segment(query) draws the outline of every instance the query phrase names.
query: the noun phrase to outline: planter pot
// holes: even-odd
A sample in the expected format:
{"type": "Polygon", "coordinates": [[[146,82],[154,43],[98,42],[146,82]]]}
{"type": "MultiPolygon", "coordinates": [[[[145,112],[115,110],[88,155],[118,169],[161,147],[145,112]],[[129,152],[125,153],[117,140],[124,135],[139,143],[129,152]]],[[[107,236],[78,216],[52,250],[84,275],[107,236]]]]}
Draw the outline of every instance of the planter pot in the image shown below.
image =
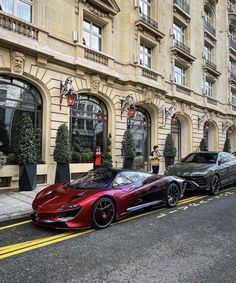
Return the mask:
{"type": "Polygon", "coordinates": [[[124,161],[124,166],[122,166],[126,169],[131,169],[133,164],[134,159],[132,158],[125,158],[124,161]]]}
{"type": "Polygon", "coordinates": [[[56,183],[66,183],[70,182],[70,170],[69,163],[57,163],[56,171],[55,182],[56,183]]]}
{"type": "Polygon", "coordinates": [[[20,165],[19,168],[19,190],[22,191],[30,191],[36,188],[36,183],[37,169],[37,165],[36,163],[34,164],[28,164],[20,165]]]}
{"type": "Polygon", "coordinates": [[[166,169],[169,165],[173,165],[174,163],[174,158],[172,157],[165,157],[165,165],[166,169]]]}

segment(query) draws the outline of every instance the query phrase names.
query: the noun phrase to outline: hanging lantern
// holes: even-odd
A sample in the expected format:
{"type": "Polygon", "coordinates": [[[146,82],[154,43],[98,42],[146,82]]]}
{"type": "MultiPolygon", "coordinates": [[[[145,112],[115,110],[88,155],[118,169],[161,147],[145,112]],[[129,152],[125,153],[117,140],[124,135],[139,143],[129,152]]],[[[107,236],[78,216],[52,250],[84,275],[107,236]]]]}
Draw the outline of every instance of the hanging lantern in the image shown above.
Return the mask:
{"type": "Polygon", "coordinates": [[[75,95],[71,94],[67,94],[69,95],[66,95],[67,101],[68,106],[73,106],[75,103],[75,95]]]}
{"type": "Polygon", "coordinates": [[[231,126],[229,129],[228,127],[227,134],[228,135],[232,135],[233,131],[231,126]]]}
{"type": "Polygon", "coordinates": [[[134,106],[133,105],[129,105],[131,106],[127,109],[128,111],[128,117],[130,118],[134,118],[136,113],[136,110],[134,106]]]}
{"type": "Polygon", "coordinates": [[[206,132],[209,128],[209,126],[210,126],[208,121],[206,122],[205,122],[204,126],[204,130],[206,130],[206,132]]]}
{"type": "Polygon", "coordinates": [[[171,123],[174,124],[176,124],[178,119],[179,118],[175,115],[177,114],[174,114],[171,119],[171,123]]]}

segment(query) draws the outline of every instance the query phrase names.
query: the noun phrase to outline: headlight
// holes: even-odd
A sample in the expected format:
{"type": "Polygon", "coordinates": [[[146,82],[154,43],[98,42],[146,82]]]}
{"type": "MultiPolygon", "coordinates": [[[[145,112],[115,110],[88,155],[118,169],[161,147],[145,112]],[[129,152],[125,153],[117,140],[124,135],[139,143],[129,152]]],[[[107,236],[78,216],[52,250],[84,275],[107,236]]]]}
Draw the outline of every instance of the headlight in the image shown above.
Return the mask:
{"type": "Polygon", "coordinates": [[[71,210],[78,209],[81,207],[78,205],[74,204],[70,205],[66,204],[67,205],[62,205],[60,208],[60,210],[71,210]]]}
{"type": "Polygon", "coordinates": [[[211,174],[213,172],[211,171],[195,171],[191,173],[191,176],[204,176],[205,177],[211,174]]]}

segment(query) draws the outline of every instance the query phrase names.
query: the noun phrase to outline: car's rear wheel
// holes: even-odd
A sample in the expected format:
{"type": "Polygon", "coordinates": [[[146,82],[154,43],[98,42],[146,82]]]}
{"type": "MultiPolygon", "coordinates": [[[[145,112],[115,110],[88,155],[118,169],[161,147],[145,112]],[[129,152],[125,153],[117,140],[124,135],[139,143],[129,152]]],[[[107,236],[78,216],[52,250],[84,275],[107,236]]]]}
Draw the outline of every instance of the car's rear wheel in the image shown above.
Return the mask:
{"type": "Polygon", "coordinates": [[[168,186],[167,191],[167,206],[170,207],[175,207],[177,204],[180,197],[180,190],[179,186],[175,183],[172,183],[168,186]]]}
{"type": "Polygon", "coordinates": [[[114,202],[109,198],[102,198],[98,200],[94,205],[92,213],[92,225],[96,228],[101,229],[106,228],[111,224],[115,217],[115,211],[116,211],[114,202]]]}
{"type": "Polygon", "coordinates": [[[219,192],[220,188],[220,180],[218,176],[217,175],[213,175],[212,179],[211,180],[210,189],[210,193],[211,195],[215,195],[219,192]]]}

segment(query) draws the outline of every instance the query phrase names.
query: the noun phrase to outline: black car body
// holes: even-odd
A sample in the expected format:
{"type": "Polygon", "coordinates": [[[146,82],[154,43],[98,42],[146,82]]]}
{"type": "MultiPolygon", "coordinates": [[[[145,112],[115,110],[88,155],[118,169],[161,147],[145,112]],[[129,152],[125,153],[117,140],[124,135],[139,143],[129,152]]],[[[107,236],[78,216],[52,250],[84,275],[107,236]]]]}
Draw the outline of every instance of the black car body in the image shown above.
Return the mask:
{"type": "Polygon", "coordinates": [[[190,189],[209,190],[213,194],[218,193],[219,189],[224,186],[232,184],[236,182],[236,156],[230,153],[224,152],[204,151],[202,152],[194,152],[185,157],[181,162],[174,165],[168,167],[165,173],[167,175],[172,175],[180,177],[186,180],[186,189],[190,189]]]}

